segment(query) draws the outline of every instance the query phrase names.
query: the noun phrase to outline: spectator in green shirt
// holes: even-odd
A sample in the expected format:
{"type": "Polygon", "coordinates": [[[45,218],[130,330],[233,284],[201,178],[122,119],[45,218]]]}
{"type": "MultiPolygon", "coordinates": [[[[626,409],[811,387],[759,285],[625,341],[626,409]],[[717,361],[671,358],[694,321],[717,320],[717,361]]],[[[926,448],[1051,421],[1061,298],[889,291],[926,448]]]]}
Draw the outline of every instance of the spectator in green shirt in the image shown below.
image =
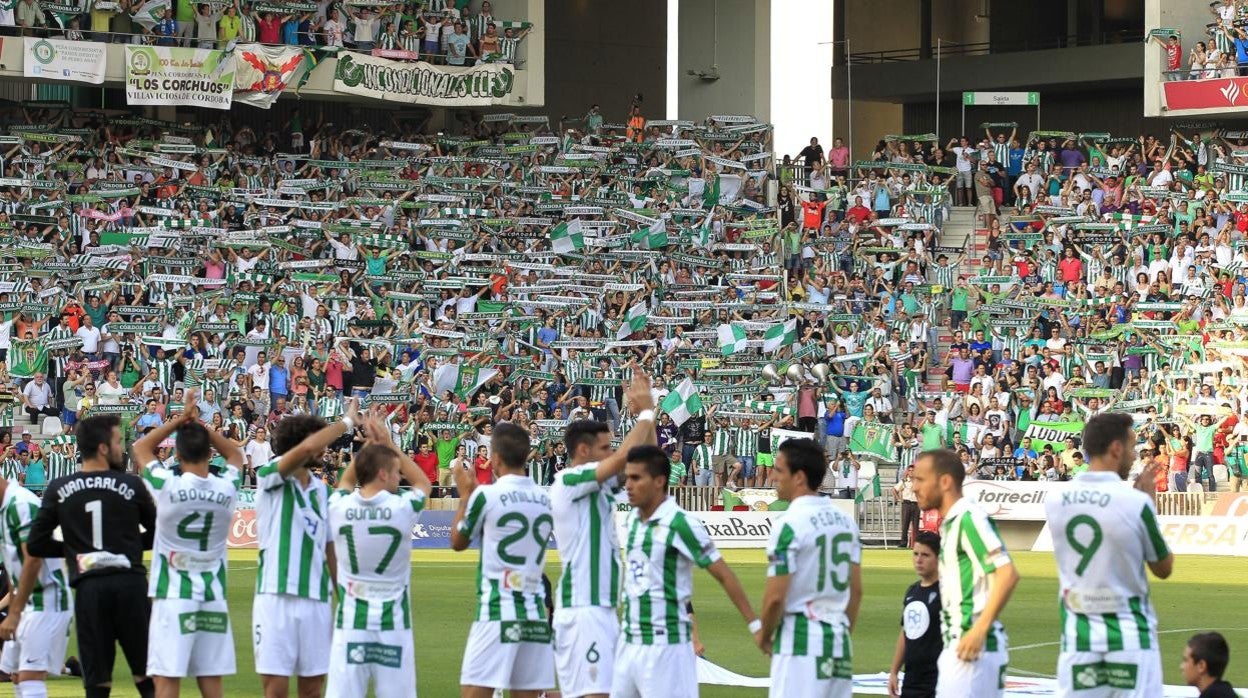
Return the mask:
{"type": "Polygon", "coordinates": [[[669,477],[669,486],[676,486],[681,484],[687,473],[687,469],[685,465],[681,460],[678,452],[673,449],[669,449],[669,458],[671,470],[669,477]]]}
{"type": "Polygon", "coordinates": [[[434,450],[438,458],[438,464],[439,486],[449,487],[454,485],[454,480],[450,465],[458,447],[463,438],[463,433],[452,437],[452,432],[447,429],[443,429],[434,441],[434,450]]]}

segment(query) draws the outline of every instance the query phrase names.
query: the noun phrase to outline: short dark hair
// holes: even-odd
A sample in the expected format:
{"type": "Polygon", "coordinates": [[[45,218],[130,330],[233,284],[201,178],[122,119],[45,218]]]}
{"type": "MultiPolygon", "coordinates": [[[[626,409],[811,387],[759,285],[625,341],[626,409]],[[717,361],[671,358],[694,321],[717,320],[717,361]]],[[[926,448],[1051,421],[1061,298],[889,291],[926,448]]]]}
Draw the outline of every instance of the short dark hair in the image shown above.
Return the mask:
{"type": "Polygon", "coordinates": [[[75,434],[78,447],[83,458],[91,458],[98,455],[98,449],[100,445],[108,446],[111,442],[113,429],[120,426],[119,416],[106,414],[85,418],[78,423],[75,434]]]}
{"type": "Polygon", "coordinates": [[[208,431],[205,427],[197,422],[191,422],[179,427],[175,444],[176,453],[179,461],[183,463],[195,463],[206,462],[211,454],[211,443],[208,431]]]}
{"type": "Polygon", "coordinates": [[[1082,435],[1082,449],[1090,459],[1106,454],[1112,443],[1129,440],[1134,442],[1133,419],[1128,413],[1107,412],[1095,416],[1086,423],[1082,435]]]}
{"type": "Polygon", "coordinates": [[[801,472],[805,474],[808,487],[812,490],[817,490],[824,480],[827,470],[827,462],[824,448],[812,439],[806,438],[784,440],[778,447],[777,455],[783,454],[790,470],[794,472],[801,472]]]}
{"type": "Polygon", "coordinates": [[[1187,646],[1190,650],[1193,662],[1205,661],[1206,665],[1206,673],[1216,679],[1221,679],[1229,662],[1229,648],[1224,636],[1217,632],[1208,632],[1195,634],[1187,641],[1187,646]]]}
{"type": "Polygon", "coordinates": [[[575,453],[576,447],[583,443],[592,446],[601,434],[610,432],[607,423],[586,419],[579,419],[571,422],[566,428],[563,442],[569,453],[575,453]]]}
{"type": "Polygon", "coordinates": [[[646,473],[652,477],[670,478],[671,472],[671,467],[668,454],[656,445],[648,444],[631,448],[627,455],[627,461],[638,463],[644,466],[646,473]]]}
{"type": "Polygon", "coordinates": [[[915,536],[914,541],[914,545],[922,545],[929,548],[934,554],[939,555],[941,538],[937,533],[930,531],[923,530],[918,532],[915,536]]]}
{"type": "Polygon", "coordinates": [[[282,455],[323,428],[328,424],[321,418],[309,415],[290,415],[278,422],[270,430],[270,437],[271,447],[275,455],[282,455]]]}
{"type": "Polygon", "coordinates": [[[948,475],[952,477],[957,490],[961,491],[965,476],[965,471],[960,456],[953,451],[948,449],[941,448],[925,451],[919,454],[919,458],[927,457],[931,460],[937,476],[948,475]]]}
{"type": "Polygon", "coordinates": [[[496,426],[491,437],[490,445],[491,453],[497,454],[505,467],[512,469],[522,468],[527,461],[531,446],[529,433],[523,428],[513,424],[504,422],[496,426]]]}
{"type": "Polygon", "coordinates": [[[357,482],[360,486],[364,486],[376,479],[378,475],[382,470],[393,466],[397,459],[393,449],[379,444],[367,444],[354,455],[352,462],[355,469],[355,474],[357,482]]]}

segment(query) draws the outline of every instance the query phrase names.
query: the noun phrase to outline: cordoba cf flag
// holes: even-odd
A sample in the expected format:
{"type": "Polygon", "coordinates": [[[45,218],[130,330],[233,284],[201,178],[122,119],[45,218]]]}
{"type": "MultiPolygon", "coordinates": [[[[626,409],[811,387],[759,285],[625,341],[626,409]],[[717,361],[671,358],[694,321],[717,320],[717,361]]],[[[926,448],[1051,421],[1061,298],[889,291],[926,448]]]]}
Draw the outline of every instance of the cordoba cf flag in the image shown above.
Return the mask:
{"type": "Polygon", "coordinates": [[[258,44],[241,44],[236,47],[235,101],[261,108],[268,109],[287,87],[292,86],[298,89],[315,63],[315,59],[304,49],[294,46],[274,46],[258,44]]]}

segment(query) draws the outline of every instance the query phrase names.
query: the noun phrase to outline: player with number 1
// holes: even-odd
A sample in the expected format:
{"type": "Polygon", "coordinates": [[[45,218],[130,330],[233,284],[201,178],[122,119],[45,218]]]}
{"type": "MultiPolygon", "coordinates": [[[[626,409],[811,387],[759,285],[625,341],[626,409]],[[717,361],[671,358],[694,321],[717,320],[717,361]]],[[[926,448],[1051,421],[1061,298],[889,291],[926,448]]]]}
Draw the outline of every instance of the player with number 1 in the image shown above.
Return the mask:
{"type": "Polygon", "coordinates": [[[1157,632],[1157,617],[1152,605],[1145,565],[1161,580],[1171,576],[1174,559],[1159,531],[1152,495],[1155,479],[1151,463],[1138,477],[1134,489],[1124,481],[1134,460],[1136,439],[1130,414],[1106,413],[1092,418],[1085,426],[1081,445],[1089,460],[1089,469],[1073,478],[1067,487],[1051,493],[1045,503],[1059,574],[1062,633],[1057,673],[1061,695],[1100,698],[1111,696],[1148,698],[1162,696],[1162,671],[1157,632]]]}
{"type": "Polygon", "coordinates": [[[492,698],[495,689],[508,690],[513,698],[536,698],[541,691],[555,687],[554,662],[550,627],[547,622],[543,573],[546,549],[554,528],[549,495],[527,475],[526,463],[531,448],[529,432],[513,424],[501,423],[493,430],[490,452],[491,465],[497,478],[493,484],[477,486],[472,470],[456,467],[454,474],[460,497],[451,532],[451,547],[459,552],[467,548],[475,537],[480,539],[480,562],[477,573],[479,603],[462,662],[460,682],[463,698],[492,698]]]}

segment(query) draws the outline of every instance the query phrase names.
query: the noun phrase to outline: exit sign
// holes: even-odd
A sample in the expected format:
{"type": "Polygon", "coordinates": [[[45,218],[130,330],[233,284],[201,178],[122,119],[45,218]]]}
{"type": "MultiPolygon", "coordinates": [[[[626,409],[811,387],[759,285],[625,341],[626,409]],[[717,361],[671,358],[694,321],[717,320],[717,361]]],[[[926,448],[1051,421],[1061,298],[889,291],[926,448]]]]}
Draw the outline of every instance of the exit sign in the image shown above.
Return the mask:
{"type": "Polygon", "coordinates": [[[1040,102],[1040,92],[974,92],[968,91],[963,93],[963,106],[1038,106],[1040,102]]]}

